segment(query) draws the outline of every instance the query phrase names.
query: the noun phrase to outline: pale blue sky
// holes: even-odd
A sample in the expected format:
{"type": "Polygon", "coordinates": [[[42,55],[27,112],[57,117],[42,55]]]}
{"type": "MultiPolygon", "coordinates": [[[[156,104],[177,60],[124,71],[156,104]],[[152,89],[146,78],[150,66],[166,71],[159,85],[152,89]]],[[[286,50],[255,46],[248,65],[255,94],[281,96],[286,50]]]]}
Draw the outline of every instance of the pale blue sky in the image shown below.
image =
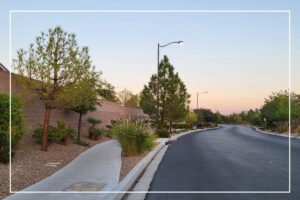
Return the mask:
{"type": "MultiPolygon", "coordinates": [[[[184,46],[170,46],[162,50],[161,55],[167,54],[171,62],[182,78],[192,96],[192,108],[196,105],[196,92],[206,90],[210,93],[199,96],[199,106],[219,110],[224,113],[236,112],[254,107],[260,107],[265,97],[272,92],[288,88],[288,13],[283,13],[13,13],[12,18],[12,51],[14,57],[16,49],[28,46],[40,32],[59,25],[68,32],[76,33],[79,45],[89,47],[94,65],[103,72],[103,77],[116,86],[118,91],[125,87],[138,93],[156,70],[156,50],[157,42],[165,43],[176,40],[184,40],[184,46]]],[[[1,32],[0,43],[0,62],[7,66],[9,65],[9,37],[8,26],[10,9],[288,9],[292,11],[292,89],[300,93],[300,83],[296,74],[300,75],[298,53],[300,48],[299,39],[295,36],[300,34],[297,16],[300,20],[299,5],[293,1],[167,1],[161,2],[155,1],[95,1],[57,1],[12,1],[6,3],[1,0],[0,15],[1,32]]]]}

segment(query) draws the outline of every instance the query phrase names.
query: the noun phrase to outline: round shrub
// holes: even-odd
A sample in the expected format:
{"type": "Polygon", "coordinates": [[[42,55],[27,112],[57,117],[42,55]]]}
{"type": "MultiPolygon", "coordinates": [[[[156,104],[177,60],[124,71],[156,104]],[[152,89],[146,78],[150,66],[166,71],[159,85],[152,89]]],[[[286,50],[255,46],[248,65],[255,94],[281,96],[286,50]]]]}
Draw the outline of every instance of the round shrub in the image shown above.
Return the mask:
{"type": "MultiPolygon", "coordinates": [[[[57,124],[57,126],[55,127],[51,125],[48,126],[48,136],[47,140],[49,144],[56,142],[60,142],[63,139],[67,137],[73,137],[75,133],[75,130],[69,127],[63,122],[58,121],[57,124]]],[[[34,131],[33,138],[35,138],[38,143],[41,144],[42,140],[42,131],[43,129],[41,125],[34,131]]]]}
{"type": "Polygon", "coordinates": [[[139,120],[125,119],[127,120],[120,120],[113,124],[111,130],[110,130],[117,139],[121,145],[123,152],[124,155],[128,156],[138,154],[140,154],[149,149],[153,148],[154,144],[155,137],[151,131],[151,127],[149,123],[139,120]]]}
{"type": "MultiPolygon", "coordinates": [[[[9,95],[0,93],[0,162],[5,163],[9,162],[9,116],[10,118],[9,109],[9,95]]],[[[13,96],[11,98],[11,140],[12,156],[13,156],[16,150],[19,141],[24,133],[22,117],[22,113],[23,111],[21,102],[17,97],[13,96]]]]}
{"type": "Polygon", "coordinates": [[[99,138],[100,137],[104,134],[104,130],[98,128],[94,128],[90,127],[89,130],[89,138],[93,140],[98,140],[99,138]]]}

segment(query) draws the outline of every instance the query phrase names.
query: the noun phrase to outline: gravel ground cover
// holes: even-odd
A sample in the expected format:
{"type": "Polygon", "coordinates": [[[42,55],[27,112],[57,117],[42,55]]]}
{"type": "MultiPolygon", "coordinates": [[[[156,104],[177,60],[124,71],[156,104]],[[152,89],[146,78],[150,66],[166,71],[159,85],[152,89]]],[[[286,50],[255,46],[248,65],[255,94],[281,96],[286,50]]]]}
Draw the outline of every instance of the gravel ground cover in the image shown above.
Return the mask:
{"type": "Polygon", "coordinates": [[[122,156],[122,161],[119,180],[120,182],[139,162],[140,161],[151,151],[147,151],[140,155],[130,156],[122,156]]]}
{"type": "Polygon", "coordinates": [[[6,165],[0,163],[0,199],[2,199],[6,196],[9,195],[9,167],[10,166],[6,165]]]}
{"type": "MultiPolygon", "coordinates": [[[[52,144],[48,146],[48,152],[44,152],[40,151],[40,145],[35,144],[31,144],[26,146],[22,145],[17,152],[12,161],[12,191],[19,191],[49,176],[65,166],[78,156],[81,153],[89,148],[89,147],[70,143],[65,146],[61,144],[52,144]]],[[[0,199],[1,199],[9,194],[8,190],[9,178],[9,165],[0,164],[0,199]]],[[[96,141],[89,140],[88,138],[84,138],[84,140],[90,143],[90,147],[108,140],[110,139],[103,136],[100,140],[96,141]]]]}

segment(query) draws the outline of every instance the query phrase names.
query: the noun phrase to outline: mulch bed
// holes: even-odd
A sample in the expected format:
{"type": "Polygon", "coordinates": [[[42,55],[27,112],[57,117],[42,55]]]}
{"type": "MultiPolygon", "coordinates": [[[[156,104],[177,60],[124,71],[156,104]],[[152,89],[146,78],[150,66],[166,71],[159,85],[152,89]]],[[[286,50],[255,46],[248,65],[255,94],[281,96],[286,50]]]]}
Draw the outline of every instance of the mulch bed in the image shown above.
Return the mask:
{"type": "Polygon", "coordinates": [[[119,181],[121,181],[135,166],[151,151],[147,151],[140,155],[130,156],[122,156],[122,163],[120,172],[119,181]]]}
{"type": "MultiPolygon", "coordinates": [[[[65,166],[78,156],[81,153],[88,149],[89,147],[70,143],[65,146],[61,144],[52,144],[48,146],[48,152],[44,152],[40,151],[40,145],[32,144],[25,146],[20,147],[14,157],[12,161],[12,191],[19,191],[49,176],[65,166]],[[55,165],[47,165],[50,163],[55,163],[55,165]]],[[[9,179],[9,165],[0,164],[0,199],[1,199],[9,194],[8,189],[9,179]]],[[[86,138],[82,139],[90,143],[90,147],[100,143],[110,140],[108,137],[103,137],[97,141],[93,141],[86,138]]]]}
{"type": "Polygon", "coordinates": [[[3,199],[4,197],[9,195],[9,165],[5,165],[0,163],[0,199],[3,199]]]}

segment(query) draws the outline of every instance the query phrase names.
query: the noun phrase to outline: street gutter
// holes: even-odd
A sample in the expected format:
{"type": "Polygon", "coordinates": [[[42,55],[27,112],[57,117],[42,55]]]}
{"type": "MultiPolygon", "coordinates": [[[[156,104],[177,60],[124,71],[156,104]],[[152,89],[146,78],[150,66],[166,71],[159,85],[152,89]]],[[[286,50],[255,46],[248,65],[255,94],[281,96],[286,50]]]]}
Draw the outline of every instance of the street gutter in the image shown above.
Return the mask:
{"type": "Polygon", "coordinates": [[[261,130],[257,127],[253,126],[248,126],[254,129],[255,131],[265,134],[276,136],[281,137],[285,137],[289,138],[290,137],[296,139],[300,139],[300,136],[294,136],[290,135],[292,136],[286,135],[284,135],[279,133],[275,133],[267,131],[263,131],[261,130]]]}
{"type": "MultiPolygon", "coordinates": [[[[170,145],[162,145],[162,146],[155,154],[147,164],[148,165],[143,165],[143,168],[138,172],[141,172],[133,177],[136,177],[133,181],[129,182],[133,184],[129,185],[126,186],[127,190],[122,189],[124,190],[121,191],[125,191],[142,192],[140,193],[131,193],[129,194],[123,193],[112,195],[109,196],[114,196],[114,198],[109,198],[104,200],[119,200],[123,199],[130,200],[139,200],[144,199],[149,188],[155,173],[163,157],[169,146],[170,145]]],[[[219,127],[212,128],[200,129],[189,131],[175,135],[168,139],[166,137],[166,140],[175,140],[182,136],[192,133],[221,128],[223,126],[219,126],[219,127]]],[[[124,179],[128,177],[126,175],[126,177],[124,179]]],[[[140,163],[136,166],[137,167],[140,163]]]]}

